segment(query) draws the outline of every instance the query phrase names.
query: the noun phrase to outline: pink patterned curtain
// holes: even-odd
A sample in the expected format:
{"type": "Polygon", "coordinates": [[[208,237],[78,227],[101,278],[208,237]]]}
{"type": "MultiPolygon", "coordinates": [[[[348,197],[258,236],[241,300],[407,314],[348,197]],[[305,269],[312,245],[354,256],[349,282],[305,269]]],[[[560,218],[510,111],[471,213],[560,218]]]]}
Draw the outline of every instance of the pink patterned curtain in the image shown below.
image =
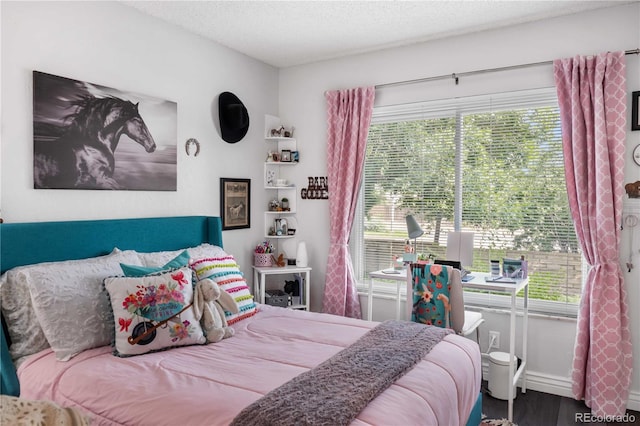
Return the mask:
{"type": "Polygon", "coordinates": [[[578,316],[572,376],[575,399],[583,399],[595,416],[615,416],[624,414],[631,384],[632,356],[627,299],[627,295],[619,262],[620,227],[624,192],[624,166],[626,115],[625,61],[623,52],[600,54],[596,56],[568,58],[554,61],[554,72],[561,115],[565,171],[570,207],[578,238],[589,267],[578,316]]]}
{"type": "Polygon", "coordinates": [[[326,92],[328,127],[327,163],[329,188],[330,230],[330,243],[324,291],[323,312],[361,319],[361,313],[352,264],[348,248],[349,237],[354,217],[356,204],[362,178],[366,144],[373,108],[375,92],[374,87],[352,89],[326,92]]]}

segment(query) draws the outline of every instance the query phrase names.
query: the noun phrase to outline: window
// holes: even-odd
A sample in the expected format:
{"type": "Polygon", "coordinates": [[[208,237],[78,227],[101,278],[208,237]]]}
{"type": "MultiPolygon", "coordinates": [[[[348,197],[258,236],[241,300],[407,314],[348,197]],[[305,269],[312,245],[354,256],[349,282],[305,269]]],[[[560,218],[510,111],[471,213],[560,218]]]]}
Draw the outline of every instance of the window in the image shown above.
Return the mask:
{"type": "MultiPolygon", "coordinates": [[[[351,240],[355,271],[361,282],[367,278],[367,272],[391,267],[394,255],[402,254],[407,235],[405,216],[413,213],[426,233],[416,241],[416,251],[445,259],[447,232],[455,229],[475,232],[473,270],[488,272],[491,259],[526,257],[529,264],[531,310],[575,315],[582,287],[582,260],[569,210],[565,184],[559,114],[555,89],[540,90],[520,92],[375,108],[370,129],[358,215],[351,240]]],[[[507,302],[500,296],[466,292],[464,301],[498,306],[507,302]]]]}

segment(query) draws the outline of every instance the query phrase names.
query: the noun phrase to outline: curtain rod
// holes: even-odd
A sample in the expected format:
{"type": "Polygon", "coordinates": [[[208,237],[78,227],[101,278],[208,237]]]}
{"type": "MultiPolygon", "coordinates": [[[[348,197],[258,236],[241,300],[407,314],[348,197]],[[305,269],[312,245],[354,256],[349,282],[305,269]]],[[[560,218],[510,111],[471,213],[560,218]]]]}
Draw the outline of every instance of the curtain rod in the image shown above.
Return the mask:
{"type": "MultiPolygon", "coordinates": [[[[486,73],[511,70],[536,66],[553,64],[553,61],[543,61],[539,62],[494,68],[471,71],[460,73],[454,73],[445,75],[401,81],[397,82],[380,84],[375,86],[375,89],[427,82],[432,81],[451,78],[454,79],[457,85],[460,77],[486,73]]],[[[640,48],[624,51],[625,55],[631,55],[633,54],[640,55],[640,48]]]]}

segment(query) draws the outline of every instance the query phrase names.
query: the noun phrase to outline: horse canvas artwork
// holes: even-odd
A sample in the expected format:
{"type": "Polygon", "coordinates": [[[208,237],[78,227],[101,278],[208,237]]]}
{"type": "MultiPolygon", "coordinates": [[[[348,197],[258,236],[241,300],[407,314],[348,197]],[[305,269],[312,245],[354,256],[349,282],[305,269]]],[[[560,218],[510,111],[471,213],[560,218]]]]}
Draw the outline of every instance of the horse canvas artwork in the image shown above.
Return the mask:
{"type": "Polygon", "coordinates": [[[177,161],[176,140],[176,103],[118,91],[118,90],[34,71],[34,189],[47,189],[176,190],[177,161]],[[144,118],[140,110],[144,107],[144,118]]]}

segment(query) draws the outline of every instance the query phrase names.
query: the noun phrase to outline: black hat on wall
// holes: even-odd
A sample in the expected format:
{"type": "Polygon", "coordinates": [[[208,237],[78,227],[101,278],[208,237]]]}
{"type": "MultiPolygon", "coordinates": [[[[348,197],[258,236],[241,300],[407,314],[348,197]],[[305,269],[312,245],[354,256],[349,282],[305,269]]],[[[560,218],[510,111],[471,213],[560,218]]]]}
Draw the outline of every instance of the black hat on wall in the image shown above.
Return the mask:
{"type": "Polygon", "coordinates": [[[237,96],[230,92],[224,92],[219,95],[219,116],[221,135],[224,140],[229,143],[235,143],[241,140],[247,133],[249,126],[249,116],[246,108],[237,96]]]}

